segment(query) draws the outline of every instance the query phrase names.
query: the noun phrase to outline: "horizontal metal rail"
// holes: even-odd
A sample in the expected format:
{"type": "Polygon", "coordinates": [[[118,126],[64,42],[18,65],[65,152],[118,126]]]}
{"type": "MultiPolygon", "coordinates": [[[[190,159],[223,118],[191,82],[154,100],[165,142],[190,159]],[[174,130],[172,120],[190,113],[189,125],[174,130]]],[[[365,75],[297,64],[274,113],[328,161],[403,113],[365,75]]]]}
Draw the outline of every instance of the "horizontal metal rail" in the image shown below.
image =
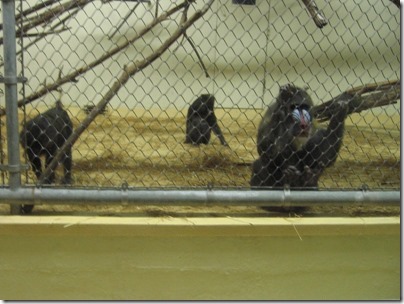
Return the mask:
{"type": "Polygon", "coordinates": [[[0,188],[0,204],[41,204],[45,203],[68,204],[95,204],[99,203],[110,204],[130,203],[141,205],[151,204],[164,205],[216,205],[239,206],[243,205],[256,206],[306,206],[335,204],[340,205],[371,205],[400,206],[400,191],[371,191],[367,190],[359,191],[337,191],[321,190],[317,191],[279,190],[252,190],[248,189],[236,190],[220,190],[216,189],[188,190],[175,189],[171,190],[151,189],[99,189],[51,188],[23,187],[18,189],[0,188]]]}

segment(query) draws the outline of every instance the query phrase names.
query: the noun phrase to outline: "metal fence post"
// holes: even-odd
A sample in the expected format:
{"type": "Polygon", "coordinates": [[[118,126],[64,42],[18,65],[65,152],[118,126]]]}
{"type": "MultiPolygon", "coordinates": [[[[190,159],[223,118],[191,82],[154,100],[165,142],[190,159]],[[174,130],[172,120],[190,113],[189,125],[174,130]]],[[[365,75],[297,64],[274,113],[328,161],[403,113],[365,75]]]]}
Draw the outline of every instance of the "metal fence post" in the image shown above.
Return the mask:
{"type": "MultiPolygon", "coordinates": [[[[17,190],[21,185],[21,169],[19,143],[18,114],[17,95],[17,82],[16,45],[15,2],[14,0],[2,0],[3,12],[2,11],[3,21],[4,49],[4,77],[6,109],[7,139],[8,143],[7,147],[8,155],[8,164],[7,169],[9,172],[9,184],[10,190],[17,190]]],[[[10,208],[11,214],[19,214],[20,206],[15,204],[10,204],[10,208]]]]}

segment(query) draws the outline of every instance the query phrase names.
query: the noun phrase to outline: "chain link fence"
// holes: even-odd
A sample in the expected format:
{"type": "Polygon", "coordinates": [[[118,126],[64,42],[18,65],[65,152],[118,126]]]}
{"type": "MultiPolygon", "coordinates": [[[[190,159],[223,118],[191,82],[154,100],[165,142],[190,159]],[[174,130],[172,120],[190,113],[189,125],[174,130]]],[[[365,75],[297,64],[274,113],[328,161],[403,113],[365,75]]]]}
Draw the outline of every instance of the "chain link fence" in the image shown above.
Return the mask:
{"type": "MultiPolygon", "coordinates": [[[[68,189],[107,189],[136,188],[161,190],[170,189],[249,189],[252,176],[252,165],[259,157],[257,150],[257,132],[265,112],[275,101],[282,87],[289,83],[305,89],[313,101],[313,110],[345,92],[361,97],[345,118],[345,130],[335,163],[322,170],[318,180],[318,189],[343,191],[360,189],[400,191],[400,4],[394,1],[309,1],[269,0],[243,1],[103,0],[40,0],[34,1],[16,1],[17,65],[18,75],[28,81],[18,86],[20,132],[29,120],[61,104],[71,120],[74,134],[66,133],[52,154],[48,148],[41,150],[42,174],[35,174],[35,165],[22,172],[22,187],[51,184],[68,189]],[[208,144],[186,144],[187,116],[190,105],[204,93],[215,97],[214,113],[226,144],[213,132],[208,144]],[[56,153],[71,145],[71,179],[64,179],[63,163],[67,154],[56,153]],[[43,158],[49,155],[46,171],[43,158]]],[[[1,131],[1,163],[7,163],[6,115],[3,107],[1,131]]],[[[30,150],[21,145],[20,162],[29,164],[30,150]]],[[[8,172],[3,170],[1,182],[6,187],[9,181],[8,172]]],[[[326,129],[329,118],[317,124],[326,129]]],[[[6,105],[3,93],[1,100],[2,106],[6,105]]],[[[46,134],[48,142],[56,139],[46,134]]],[[[38,127],[36,133],[47,133],[38,127]]]]}

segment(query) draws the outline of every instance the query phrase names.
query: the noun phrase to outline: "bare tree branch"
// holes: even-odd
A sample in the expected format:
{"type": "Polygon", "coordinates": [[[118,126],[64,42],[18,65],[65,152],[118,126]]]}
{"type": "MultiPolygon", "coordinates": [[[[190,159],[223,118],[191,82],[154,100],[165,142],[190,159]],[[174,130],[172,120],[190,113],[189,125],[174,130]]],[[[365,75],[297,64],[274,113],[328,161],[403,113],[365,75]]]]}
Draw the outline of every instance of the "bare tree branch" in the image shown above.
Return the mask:
{"type": "MultiPolygon", "coordinates": [[[[59,0],[48,0],[46,1],[42,1],[42,2],[27,9],[22,12],[21,12],[15,16],[16,22],[17,25],[21,18],[24,18],[28,16],[29,14],[38,12],[40,10],[44,8],[46,8],[54,3],[59,0]]],[[[3,24],[0,24],[0,30],[4,29],[3,28],[3,24]]]]}
{"type": "Polygon", "coordinates": [[[58,152],[55,157],[42,174],[39,180],[39,184],[43,184],[44,180],[48,177],[57,166],[66,150],[74,145],[74,144],[80,136],[97,116],[106,106],[109,102],[126,83],[132,76],[150,65],[157,59],[180,37],[184,35],[185,31],[204,15],[210,8],[215,0],[209,0],[201,9],[196,11],[186,22],[180,23],[178,28],[159,48],[146,58],[140,61],[136,61],[125,67],[123,72],[117,79],[109,90],[98,103],[80,125],[75,130],[58,152]]]}
{"type": "Polygon", "coordinates": [[[394,81],[388,81],[380,83],[366,84],[366,85],[350,89],[338,96],[320,105],[313,107],[312,114],[315,118],[321,122],[324,121],[329,120],[336,111],[338,106],[336,102],[340,97],[342,95],[347,93],[353,97],[349,102],[348,107],[348,114],[357,113],[372,108],[384,106],[397,103],[395,102],[400,99],[401,88],[400,87],[400,80],[396,80],[394,81]]]}
{"type": "MultiPolygon", "coordinates": [[[[22,48],[18,51],[17,50],[16,55],[20,55],[23,51],[25,51],[30,47],[34,45],[40,40],[48,35],[53,34],[59,34],[69,29],[64,26],[67,20],[71,18],[81,10],[82,9],[78,8],[75,10],[69,15],[62,19],[56,24],[51,27],[48,31],[40,33],[32,34],[32,35],[38,37],[26,45],[25,43],[22,48]],[[64,25],[61,29],[57,29],[60,25],[64,25]]],[[[28,37],[29,35],[24,33],[23,35],[24,37],[28,37]]],[[[4,62],[0,62],[0,67],[4,65],[4,62]]],[[[2,115],[0,109],[0,116],[2,115]]]]}
{"type": "MultiPolygon", "coordinates": [[[[71,0],[61,4],[53,8],[47,10],[43,13],[35,16],[28,22],[20,28],[17,32],[17,36],[21,36],[21,33],[25,33],[32,29],[37,27],[41,25],[45,25],[51,22],[51,21],[65,13],[67,13],[71,10],[75,10],[78,8],[82,8],[95,0],[71,0]]],[[[0,37],[0,45],[4,44],[3,43],[3,37],[0,37]]],[[[37,11],[45,7],[39,5],[37,11]]],[[[48,1],[50,5],[53,3],[48,1]]],[[[59,2],[55,0],[54,3],[59,2]]],[[[28,14],[24,14],[25,17],[28,14]]]]}
{"type": "MultiPolygon", "coordinates": [[[[185,1],[167,11],[163,13],[156,19],[146,26],[133,38],[128,40],[124,43],[114,48],[97,59],[89,64],[77,69],[71,73],[40,89],[28,96],[24,99],[18,101],[18,107],[28,104],[52,91],[57,90],[59,86],[71,82],[77,82],[77,78],[81,75],[94,68],[106,60],[110,59],[110,58],[124,49],[142,37],[153,29],[157,25],[164,21],[169,19],[171,16],[187,6],[191,2],[195,2],[195,0],[183,0],[185,1]]],[[[5,115],[5,110],[3,107],[0,111],[0,116],[5,115]]]]}

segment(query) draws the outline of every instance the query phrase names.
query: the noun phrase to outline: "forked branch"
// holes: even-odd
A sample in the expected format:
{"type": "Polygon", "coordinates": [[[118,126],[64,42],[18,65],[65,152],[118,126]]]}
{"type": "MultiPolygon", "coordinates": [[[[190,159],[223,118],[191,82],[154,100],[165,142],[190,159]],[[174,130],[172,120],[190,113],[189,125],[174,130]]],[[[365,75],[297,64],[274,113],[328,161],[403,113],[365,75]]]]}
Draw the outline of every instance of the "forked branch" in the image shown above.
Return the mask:
{"type": "Polygon", "coordinates": [[[55,157],[42,174],[38,182],[39,184],[43,184],[43,183],[55,169],[60,161],[66,150],[74,145],[74,144],[80,136],[87,128],[91,123],[106,106],[109,102],[128,81],[132,77],[137,73],[150,65],[161,56],[164,52],[168,50],[171,45],[185,33],[187,29],[193,25],[198,20],[210,9],[214,1],[215,0],[209,0],[201,9],[196,11],[191,17],[184,22],[179,24],[179,26],[175,32],[156,50],[149,56],[142,60],[133,62],[125,67],[122,73],[113,84],[112,86],[88,115],[75,130],[58,152],[55,157]]]}
{"type": "MultiPolygon", "coordinates": [[[[395,80],[393,81],[389,81],[378,83],[368,84],[350,89],[343,93],[347,93],[353,96],[348,104],[348,114],[357,113],[372,108],[395,104],[400,98],[401,91],[400,80],[395,80]]],[[[336,111],[337,104],[334,102],[342,95],[340,95],[318,106],[313,107],[312,113],[315,118],[321,122],[324,121],[329,120],[336,111]]]]}

